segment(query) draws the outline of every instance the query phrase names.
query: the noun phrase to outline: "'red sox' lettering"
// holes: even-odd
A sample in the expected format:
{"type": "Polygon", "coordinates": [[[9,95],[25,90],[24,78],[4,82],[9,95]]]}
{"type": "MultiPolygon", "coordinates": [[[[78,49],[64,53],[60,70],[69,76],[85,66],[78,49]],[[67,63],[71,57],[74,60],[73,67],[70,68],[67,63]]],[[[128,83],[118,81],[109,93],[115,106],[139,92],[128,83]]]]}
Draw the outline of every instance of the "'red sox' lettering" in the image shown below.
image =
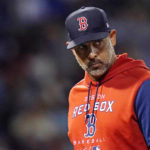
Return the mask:
{"type": "MultiPolygon", "coordinates": [[[[114,104],[114,100],[110,101],[108,101],[96,102],[94,108],[94,110],[97,110],[101,112],[113,112],[113,108],[112,105],[114,104]]],[[[88,107],[87,106],[87,104],[82,104],[82,105],[74,107],[74,112],[73,110],[72,118],[78,117],[77,116],[82,114],[87,111],[87,108],[88,108],[89,111],[90,107],[90,104],[88,104],[88,107]]]]}

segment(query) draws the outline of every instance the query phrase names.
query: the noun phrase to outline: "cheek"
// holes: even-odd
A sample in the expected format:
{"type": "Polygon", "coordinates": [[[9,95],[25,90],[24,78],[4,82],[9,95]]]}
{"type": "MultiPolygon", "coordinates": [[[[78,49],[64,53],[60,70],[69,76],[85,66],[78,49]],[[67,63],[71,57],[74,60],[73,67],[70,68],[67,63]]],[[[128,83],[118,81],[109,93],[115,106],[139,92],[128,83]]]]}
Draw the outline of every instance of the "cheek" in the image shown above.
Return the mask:
{"type": "Polygon", "coordinates": [[[88,62],[87,61],[82,59],[76,55],[75,56],[78,63],[82,68],[84,70],[88,69],[87,68],[87,64],[88,62]]]}
{"type": "Polygon", "coordinates": [[[113,51],[111,45],[108,44],[108,46],[107,44],[103,51],[99,54],[99,60],[100,58],[102,62],[103,61],[105,63],[109,63],[111,60],[113,51]]]}
{"type": "Polygon", "coordinates": [[[102,61],[102,62],[107,63],[109,62],[111,57],[111,53],[105,50],[105,52],[99,54],[98,58],[102,61]]]}

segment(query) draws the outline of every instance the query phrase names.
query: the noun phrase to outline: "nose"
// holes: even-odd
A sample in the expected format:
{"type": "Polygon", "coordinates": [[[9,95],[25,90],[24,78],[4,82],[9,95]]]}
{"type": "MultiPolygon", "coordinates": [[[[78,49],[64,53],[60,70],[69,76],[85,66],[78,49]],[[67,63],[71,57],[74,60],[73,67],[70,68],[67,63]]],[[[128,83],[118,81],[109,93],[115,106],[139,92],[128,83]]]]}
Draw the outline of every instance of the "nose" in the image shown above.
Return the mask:
{"type": "Polygon", "coordinates": [[[98,48],[94,47],[93,43],[90,43],[89,46],[90,51],[89,56],[90,59],[94,59],[97,55],[97,49],[98,48]]]}

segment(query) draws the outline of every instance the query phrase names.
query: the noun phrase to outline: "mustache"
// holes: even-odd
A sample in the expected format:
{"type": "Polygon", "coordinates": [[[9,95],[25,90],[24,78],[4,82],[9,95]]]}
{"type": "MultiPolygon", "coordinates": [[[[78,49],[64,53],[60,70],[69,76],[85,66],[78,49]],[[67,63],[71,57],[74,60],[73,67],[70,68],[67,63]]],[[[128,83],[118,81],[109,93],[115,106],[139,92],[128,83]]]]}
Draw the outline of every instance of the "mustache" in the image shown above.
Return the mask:
{"type": "Polygon", "coordinates": [[[93,65],[98,63],[103,64],[105,64],[100,60],[91,60],[90,62],[89,60],[88,67],[89,67],[93,65]]]}

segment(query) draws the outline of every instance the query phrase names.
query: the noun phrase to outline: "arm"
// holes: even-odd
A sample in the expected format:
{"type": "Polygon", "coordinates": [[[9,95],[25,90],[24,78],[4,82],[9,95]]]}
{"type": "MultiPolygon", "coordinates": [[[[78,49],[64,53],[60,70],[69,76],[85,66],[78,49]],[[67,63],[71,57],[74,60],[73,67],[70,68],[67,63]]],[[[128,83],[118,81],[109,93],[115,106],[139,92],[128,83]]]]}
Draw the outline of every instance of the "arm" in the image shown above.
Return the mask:
{"type": "Polygon", "coordinates": [[[137,116],[140,128],[142,132],[148,147],[149,147],[149,150],[150,150],[150,79],[146,80],[141,86],[142,87],[140,87],[135,100],[135,112],[137,116]]]}

